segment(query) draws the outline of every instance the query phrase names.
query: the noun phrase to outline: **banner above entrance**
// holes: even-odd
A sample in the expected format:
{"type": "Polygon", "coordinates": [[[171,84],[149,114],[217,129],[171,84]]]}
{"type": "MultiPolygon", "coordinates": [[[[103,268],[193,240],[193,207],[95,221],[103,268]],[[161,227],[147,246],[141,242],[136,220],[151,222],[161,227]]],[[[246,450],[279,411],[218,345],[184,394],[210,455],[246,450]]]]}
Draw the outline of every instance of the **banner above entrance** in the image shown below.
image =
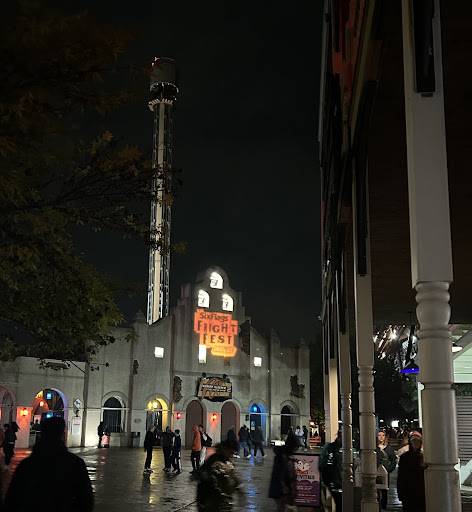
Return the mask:
{"type": "Polygon", "coordinates": [[[200,398],[204,398],[211,401],[224,401],[232,398],[232,383],[228,379],[224,379],[220,377],[202,377],[199,382],[198,386],[197,395],[200,398]]]}
{"type": "Polygon", "coordinates": [[[238,332],[238,321],[233,319],[231,314],[214,312],[210,312],[203,309],[196,309],[194,317],[194,331],[199,334],[199,343],[206,346],[211,349],[212,355],[226,357],[234,357],[237,351],[235,344],[235,337],[238,332]]]}

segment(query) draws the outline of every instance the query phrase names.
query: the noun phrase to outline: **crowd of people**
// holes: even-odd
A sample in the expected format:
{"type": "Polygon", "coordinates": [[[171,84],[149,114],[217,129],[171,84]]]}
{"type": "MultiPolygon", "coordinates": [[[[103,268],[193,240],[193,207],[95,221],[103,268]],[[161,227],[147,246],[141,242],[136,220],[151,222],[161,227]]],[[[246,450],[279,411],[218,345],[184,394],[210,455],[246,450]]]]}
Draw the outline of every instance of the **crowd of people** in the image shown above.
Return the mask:
{"type": "MultiPolygon", "coordinates": [[[[55,490],[60,488],[68,504],[67,510],[88,511],[93,509],[93,494],[86,467],[82,459],[70,453],[65,446],[65,423],[62,418],[52,417],[32,426],[38,434],[31,456],[20,462],[13,476],[5,498],[3,511],[26,511],[33,507],[32,498],[53,481],[55,490]]],[[[200,512],[224,511],[229,512],[235,499],[244,504],[244,492],[232,459],[241,457],[264,456],[264,438],[261,427],[257,426],[251,430],[243,424],[236,435],[234,427],[230,428],[224,441],[217,445],[209,456],[207,450],[214,443],[203,425],[194,425],[190,459],[192,466],[191,476],[197,481],[197,504],[200,512]]],[[[390,483],[390,475],[398,466],[397,489],[404,512],[423,512],[425,508],[424,483],[424,462],[422,452],[422,436],[419,431],[401,432],[402,445],[397,451],[390,445],[388,431],[380,430],[377,437],[378,496],[380,510],[386,510],[390,483]]],[[[277,511],[288,511],[294,509],[296,496],[296,474],[293,456],[295,452],[309,448],[308,428],[289,428],[284,445],[274,447],[274,459],[269,488],[269,497],[275,500],[277,511]]],[[[342,436],[340,430],[333,442],[325,444],[321,452],[319,465],[322,483],[334,500],[337,512],[342,511],[342,436]]],[[[164,472],[182,473],[181,454],[182,442],[179,429],[172,431],[168,426],[163,433],[159,431],[159,438],[164,460],[164,472]]],[[[5,465],[9,465],[13,456],[18,425],[13,422],[0,429],[0,445],[3,449],[5,465]]],[[[149,426],[144,441],[145,452],[144,475],[152,473],[151,465],[156,439],[156,427],[149,426]]],[[[107,430],[103,422],[98,427],[99,447],[105,447],[107,430]]]]}
{"type": "MultiPolygon", "coordinates": [[[[424,472],[425,466],[422,451],[422,435],[418,430],[404,431],[401,436],[402,446],[396,451],[390,446],[388,434],[384,429],[377,433],[377,478],[379,506],[380,510],[387,510],[388,500],[388,490],[390,486],[390,475],[398,466],[397,485],[397,493],[404,512],[425,512],[424,472]]],[[[328,489],[336,505],[336,511],[342,511],[342,432],[339,431],[334,441],[325,445],[322,450],[320,458],[320,469],[322,481],[326,489],[328,489]]]]}

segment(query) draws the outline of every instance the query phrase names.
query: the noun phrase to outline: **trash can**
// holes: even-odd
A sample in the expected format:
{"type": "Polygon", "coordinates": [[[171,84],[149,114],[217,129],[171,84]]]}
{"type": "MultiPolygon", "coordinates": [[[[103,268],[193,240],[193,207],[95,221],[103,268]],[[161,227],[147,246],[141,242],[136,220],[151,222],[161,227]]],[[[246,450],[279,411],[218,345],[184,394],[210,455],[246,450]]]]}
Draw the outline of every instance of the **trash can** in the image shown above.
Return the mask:
{"type": "Polygon", "coordinates": [[[131,432],[131,447],[139,447],[140,445],[140,432],[131,432]]]}

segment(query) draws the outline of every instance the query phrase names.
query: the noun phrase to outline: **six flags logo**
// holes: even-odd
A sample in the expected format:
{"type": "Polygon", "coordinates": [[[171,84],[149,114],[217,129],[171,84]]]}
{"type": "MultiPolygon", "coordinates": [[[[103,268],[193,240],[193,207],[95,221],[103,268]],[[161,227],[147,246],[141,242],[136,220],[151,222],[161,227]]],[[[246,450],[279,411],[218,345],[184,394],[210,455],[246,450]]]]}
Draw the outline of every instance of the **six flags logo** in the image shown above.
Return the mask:
{"type": "Polygon", "coordinates": [[[234,357],[237,351],[237,349],[234,343],[234,338],[238,332],[238,322],[232,318],[231,314],[213,312],[209,312],[202,309],[196,309],[194,317],[194,331],[199,334],[199,343],[206,346],[211,349],[211,353],[216,356],[229,357],[234,357]]]}

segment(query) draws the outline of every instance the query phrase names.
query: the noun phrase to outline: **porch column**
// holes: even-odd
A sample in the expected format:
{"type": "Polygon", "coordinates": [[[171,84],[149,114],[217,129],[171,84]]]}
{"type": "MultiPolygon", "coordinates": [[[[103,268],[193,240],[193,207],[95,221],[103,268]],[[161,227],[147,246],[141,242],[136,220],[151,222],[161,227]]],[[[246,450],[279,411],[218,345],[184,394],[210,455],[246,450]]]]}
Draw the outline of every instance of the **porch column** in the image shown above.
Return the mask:
{"type": "Polygon", "coordinates": [[[375,402],[373,382],[374,345],[373,336],[372,288],[371,281],[368,209],[367,177],[362,172],[360,176],[355,176],[353,182],[353,226],[354,272],[355,315],[356,331],[356,343],[359,389],[360,447],[362,489],[361,508],[362,512],[378,512],[376,481],[377,472],[376,443],[375,402]],[[363,192],[364,203],[359,204],[356,189],[363,192]],[[363,236],[358,232],[361,225],[363,230],[363,236]],[[360,266],[360,253],[364,259],[360,266]]]}
{"type": "Polygon", "coordinates": [[[402,0],[404,73],[409,195],[412,284],[416,291],[419,348],[420,382],[425,386],[421,393],[424,440],[426,507],[428,512],[459,512],[461,508],[459,472],[454,468],[458,461],[457,430],[453,380],[452,347],[448,325],[450,317],[449,286],[453,279],[445,129],[440,18],[440,1],[434,0],[432,4],[402,0]]]}
{"type": "Polygon", "coordinates": [[[339,373],[341,405],[342,437],[342,488],[343,492],[342,496],[343,510],[353,510],[353,460],[352,437],[352,418],[351,397],[352,393],[351,376],[351,365],[349,331],[346,326],[346,312],[341,309],[339,301],[340,279],[339,273],[336,277],[337,283],[337,292],[336,296],[337,310],[338,346],[339,373]],[[341,315],[344,315],[344,322],[345,328],[343,333],[341,321],[341,315]]]}

